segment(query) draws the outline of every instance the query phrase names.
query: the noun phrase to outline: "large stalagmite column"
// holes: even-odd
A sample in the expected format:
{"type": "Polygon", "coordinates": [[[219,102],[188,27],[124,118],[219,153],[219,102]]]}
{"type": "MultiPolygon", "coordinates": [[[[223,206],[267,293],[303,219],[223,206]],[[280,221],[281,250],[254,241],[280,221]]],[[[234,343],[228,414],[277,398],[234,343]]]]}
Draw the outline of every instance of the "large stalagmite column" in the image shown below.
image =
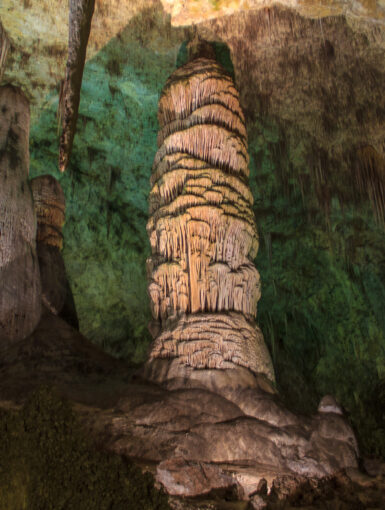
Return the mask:
{"type": "Polygon", "coordinates": [[[259,273],[252,262],[258,250],[258,237],[252,207],[253,198],[248,185],[249,174],[246,129],[237,91],[232,80],[220,65],[210,55],[206,46],[205,57],[199,56],[174,72],[167,82],[160,98],[158,117],[160,128],[158,139],[159,148],[153,165],[149,203],[150,217],[147,227],[153,255],[148,259],[149,289],[153,318],[151,329],[155,337],[146,368],[147,376],[160,382],[174,377],[185,376],[194,369],[231,369],[243,367],[255,374],[263,374],[270,380],[274,380],[273,366],[261,332],[255,323],[257,305],[260,295],[259,273]]]}
{"type": "Polygon", "coordinates": [[[39,267],[36,254],[36,219],[31,192],[28,182],[29,160],[29,103],[20,90],[10,86],[0,87],[0,346],[27,337],[33,330],[39,321],[41,312],[41,293],[39,267]]]}

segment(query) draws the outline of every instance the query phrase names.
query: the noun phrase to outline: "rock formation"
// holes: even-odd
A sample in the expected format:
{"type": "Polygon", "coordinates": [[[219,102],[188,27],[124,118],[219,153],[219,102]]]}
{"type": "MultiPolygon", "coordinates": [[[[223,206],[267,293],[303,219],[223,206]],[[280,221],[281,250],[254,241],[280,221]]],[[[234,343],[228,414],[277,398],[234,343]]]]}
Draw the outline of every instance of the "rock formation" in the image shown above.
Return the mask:
{"type": "Polygon", "coordinates": [[[151,180],[149,232],[152,254],[148,261],[149,291],[154,321],[151,328],[155,337],[144,373],[146,377],[163,385],[168,391],[149,407],[147,399],[141,411],[129,407],[136,425],[133,429],[125,418],[115,421],[116,429],[129,431],[130,439],[119,438],[119,452],[158,461],[157,479],[171,495],[197,496],[214,490],[235,487],[240,499],[248,499],[257,491],[262,478],[271,482],[283,476],[317,479],[332,475],[344,468],[357,468],[358,449],[354,434],[335,400],[327,395],[321,402],[317,414],[310,418],[296,416],[282,404],[269,383],[275,379],[272,364],[261,333],[255,324],[257,302],[260,296],[259,274],[252,262],[258,250],[258,239],[248,183],[249,174],[246,130],[237,92],[231,79],[212,57],[210,47],[199,41],[192,42],[190,62],[173,73],[166,84],[159,102],[159,149],[155,157],[151,180]],[[220,409],[220,417],[214,418],[215,409],[220,409]]]}
{"type": "Polygon", "coordinates": [[[37,325],[41,314],[41,290],[39,268],[36,252],[36,220],[31,192],[28,182],[29,160],[29,104],[23,93],[18,89],[11,86],[0,87],[0,257],[0,341],[2,345],[22,339],[31,333],[37,325]]]}
{"type": "Polygon", "coordinates": [[[62,229],[65,219],[65,198],[60,183],[53,177],[49,175],[44,175],[31,180],[31,186],[37,218],[37,252],[39,261],[42,287],[42,303],[50,312],[66,319],[68,323],[77,328],[78,322],[72,295],[68,282],[64,263],[61,252],[63,241],[62,229]]]}
{"type": "Polygon", "coordinates": [[[231,78],[210,54],[210,47],[196,42],[191,50],[195,52],[189,63],[174,72],[167,82],[159,102],[158,118],[160,129],[158,137],[159,149],[155,157],[151,179],[152,188],[149,199],[150,217],[147,227],[153,255],[148,259],[149,291],[154,322],[151,327],[155,337],[148,366],[156,359],[170,359],[172,368],[161,375],[150,375],[157,380],[168,379],[183,374],[185,365],[197,369],[228,369],[244,367],[255,374],[263,374],[270,380],[274,380],[272,364],[261,332],[254,322],[260,293],[259,273],[252,262],[258,250],[258,237],[252,207],[253,200],[248,184],[248,165],[247,136],[237,91],[231,78]]]}
{"type": "MultiPolygon", "coordinates": [[[[341,469],[347,469],[350,475],[361,476],[357,469],[357,444],[352,430],[338,405],[331,396],[324,397],[317,412],[311,417],[296,416],[285,408],[276,396],[255,388],[239,388],[221,395],[203,388],[187,388],[172,390],[132,378],[132,369],[123,361],[112,358],[90,342],[59,317],[47,312],[27,340],[10,346],[2,356],[0,362],[0,408],[22,403],[27,397],[28,393],[42,384],[55,385],[56,390],[70,398],[88,433],[100,447],[116,454],[141,460],[142,465],[151,466],[158,481],[169,495],[188,497],[207,495],[219,488],[224,493],[232,491],[233,498],[251,502],[263,482],[272,497],[274,488],[285,478],[294,491],[305,482],[314,486],[326,479],[333,483],[333,478],[341,469]]],[[[225,508],[219,505],[209,508],[225,508]]]]}
{"type": "Polygon", "coordinates": [[[0,21],[0,82],[1,82],[3,75],[6,61],[10,45],[9,40],[5,31],[0,21]]]}
{"type": "Polygon", "coordinates": [[[70,0],[69,29],[69,45],[68,58],[65,77],[61,99],[62,132],[60,140],[59,157],[59,167],[62,172],[66,169],[72,149],[78,115],[78,111],[80,100],[80,92],[86,55],[87,45],[91,27],[91,22],[94,10],[95,0],[70,0]]]}
{"type": "Polygon", "coordinates": [[[65,197],[60,183],[51,175],[45,175],[32,179],[30,183],[37,217],[38,230],[37,231],[37,243],[40,244],[54,247],[61,250],[63,246],[63,238],[62,229],[65,219],[65,197]]]}

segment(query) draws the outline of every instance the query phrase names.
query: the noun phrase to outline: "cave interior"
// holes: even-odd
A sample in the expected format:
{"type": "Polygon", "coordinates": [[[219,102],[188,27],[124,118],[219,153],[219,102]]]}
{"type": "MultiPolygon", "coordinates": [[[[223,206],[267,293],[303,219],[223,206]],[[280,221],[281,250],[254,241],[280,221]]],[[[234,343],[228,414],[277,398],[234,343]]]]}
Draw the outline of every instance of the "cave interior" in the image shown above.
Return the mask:
{"type": "Polygon", "coordinates": [[[223,0],[70,0],[59,5],[49,0],[3,0],[0,6],[0,510],[90,508],[187,509],[385,509],[385,1],[231,1],[223,0]]]}

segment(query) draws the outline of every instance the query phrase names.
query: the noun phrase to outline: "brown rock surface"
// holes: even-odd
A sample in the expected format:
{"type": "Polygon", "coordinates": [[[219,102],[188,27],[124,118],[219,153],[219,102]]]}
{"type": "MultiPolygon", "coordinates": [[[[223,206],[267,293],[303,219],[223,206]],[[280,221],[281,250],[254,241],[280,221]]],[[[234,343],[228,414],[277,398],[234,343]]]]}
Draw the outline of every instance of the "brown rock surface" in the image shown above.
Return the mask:
{"type": "Polygon", "coordinates": [[[62,317],[70,324],[76,328],[78,327],[78,321],[72,293],[68,281],[63,258],[61,252],[63,245],[63,226],[65,219],[65,198],[60,183],[50,175],[44,175],[31,180],[31,186],[37,218],[37,253],[39,261],[42,290],[42,303],[51,312],[62,317]]]}
{"type": "Polygon", "coordinates": [[[124,387],[128,380],[129,368],[106,354],[94,345],[63,320],[45,310],[38,325],[30,336],[26,340],[15,342],[3,349],[0,361],[0,390],[1,400],[11,401],[19,404],[24,402],[29,392],[45,384],[56,387],[61,394],[76,403],[90,405],[101,408],[105,406],[114,405],[120,394],[118,388],[124,387]]]}
{"type": "MultiPolygon", "coordinates": [[[[147,226],[153,254],[148,261],[149,291],[154,320],[159,326],[151,325],[156,337],[150,354],[149,365],[156,359],[170,359],[173,366],[180,364],[179,377],[186,366],[198,369],[229,369],[241,366],[274,380],[272,364],[261,332],[255,324],[256,308],[260,295],[259,274],[251,261],[258,251],[258,239],[252,207],[252,196],[248,186],[248,166],[247,137],[237,91],[232,80],[215,60],[207,57],[210,47],[197,40],[192,45],[192,52],[198,48],[201,52],[187,64],[174,72],[166,83],[159,102],[158,118],[160,127],[158,139],[159,149],[155,157],[151,180],[152,188],[149,201],[151,215],[147,226]]],[[[172,370],[156,374],[149,366],[147,375],[158,381],[177,376],[172,370]]]]}
{"type": "Polygon", "coordinates": [[[159,466],[157,472],[158,481],[163,485],[167,485],[169,494],[192,497],[201,495],[217,489],[229,489],[235,485],[235,480],[231,476],[224,473],[218,466],[201,462],[186,462],[182,457],[164,461],[159,466]]]}
{"type": "Polygon", "coordinates": [[[277,396],[257,388],[231,390],[235,393],[226,397],[204,388],[190,388],[169,390],[134,377],[132,368],[102,352],[60,318],[48,312],[43,315],[40,323],[28,340],[16,343],[3,350],[0,366],[0,404],[7,407],[21,404],[32,390],[43,384],[54,385],[59,393],[71,399],[85,427],[100,447],[118,454],[129,456],[155,471],[158,480],[170,494],[188,496],[219,494],[232,494],[232,498],[248,501],[261,489],[261,480],[265,480],[271,497],[279,493],[285,498],[308,480],[330,479],[342,469],[349,469],[358,484],[367,484],[365,477],[357,471],[357,451],[354,436],[345,418],[337,413],[318,413],[311,417],[294,417],[282,404],[277,396]]]}
{"type": "Polygon", "coordinates": [[[68,323],[77,328],[78,322],[74,301],[67,277],[63,258],[61,252],[63,241],[62,229],[65,219],[65,198],[60,183],[53,177],[49,175],[44,175],[31,180],[31,186],[37,218],[37,251],[40,269],[42,289],[42,304],[55,315],[61,315],[68,323]]]}
{"type": "Polygon", "coordinates": [[[0,87],[0,251],[0,342],[4,344],[22,339],[31,333],[39,321],[41,312],[41,292],[39,268],[36,253],[36,219],[31,192],[28,182],[29,160],[29,105],[27,99],[19,89],[10,86],[0,87]]]}
{"type": "MultiPolygon", "coordinates": [[[[169,494],[191,496],[236,487],[239,497],[247,499],[258,491],[263,477],[269,489],[287,495],[306,480],[333,476],[342,469],[357,468],[358,449],[355,436],[337,404],[330,396],[323,398],[316,416],[310,417],[295,416],[282,404],[272,388],[273,373],[269,356],[262,335],[254,323],[259,295],[259,276],[251,261],[258,249],[258,238],[251,208],[252,198],[247,188],[248,164],[246,133],[237,93],[231,80],[211,58],[198,56],[170,76],[159,102],[159,150],[155,157],[151,182],[149,232],[152,254],[148,262],[149,286],[154,322],[152,326],[155,338],[144,373],[148,379],[160,383],[169,390],[154,407],[133,410],[132,418],[143,412],[142,422],[131,428],[127,415],[114,420],[114,424],[123,434],[111,443],[111,448],[130,456],[162,460],[157,469],[157,478],[169,494]],[[232,416],[220,417],[218,411],[225,401],[237,405],[232,416]],[[194,393],[201,407],[198,414],[190,399],[194,400],[194,393]],[[176,400],[178,388],[183,388],[180,401],[176,400]],[[166,417],[171,415],[176,419],[170,424],[166,417]],[[285,477],[278,489],[273,486],[285,477]]],[[[254,506],[265,504],[255,499],[254,506]]]]}
{"type": "Polygon", "coordinates": [[[52,175],[44,175],[33,179],[30,181],[38,223],[37,242],[47,245],[53,246],[62,250],[63,240],[62,228],[65,221],[65,200],[64,193],[59,182],[52,175]]]}
{"type": "Polygon", "coordinates": [[[0,81],[1,83],[5,67],[7,57],[10,45],[8,37],[0,21],[0,81]]]}
{"type": "MultiPolygon", "coordinates": [[[[31,58],[24,59],[21,67],[19,58],[11,59],[10,67],[7,71],[7,79],[22,86],[28,97],[33,97],[33,111],[38,112],[46,97],[64,75],[66,51],[68,46],[68,17],[69,6],[68,2],[53,2],[49,0],[2,0],[0,7],[0,17],[9,35],[17,57],[27,55],[31,58]]],[[[358,0],[350,3],[345,0],[281,0],[280,5],[294,10],[305,18],[315,19],[318,25],[330,17],[344,17],[350,25],[370,23],[375,27],[382,27],[385,19],[385,7],[384,0],[358,0]]],[[[182,25],[189,26],[211,19],[228,18],[232,15],[240,15],[258,12],[276,4],[271,0],[203,0],[162,0],[161,4],[167,13],[171,13],[172,26],[182,25]]],[[[156,9],[160,3],[152,0],[95,0],[95,9],[87,54],[88,58],[92,57],[122,30],[137,13],[145,9],[156,9]]]]}
{"type": "Polygon", "coordinates": [[[70,9],[69,18],[69,41],[68,56],[61,100],[62,130],[59,149],[59,167],[60,171],[64,171],[67,167],[72,148],[76,127],[80,98],[80,92],[86,56],[87,46],[91,28],[91,23],[95,5],[95,0],[70,0],[69,5],[70,9]]]}
{"type": "MultiPolygon", "coordinates": [[[[198,27],[199,33],[207,39],[225,41],[229,46],[242,107],[247,114],[247,123],[252,126],[258,118],[273,120],[280,127],[281,153],[288,156],[296,169],[296,177],[305,203],[308,186],[313,185],[320,205],[327,215],[330,210],[332,197],[337,196],[341,204],[352,202],[359,204],[369,199],[378,220],[383,223],[385,190],[384,171],[384,118],[385,98],[382,85],[385,74],[385,33],[383,24],[345,16],[332,16],[321,19],[309,19],[292,10],[275,5],[266,9],[244,11],[202,22],[198,27]]],[[[261,143],[268,143],[265,133],[260,132],[261,143]]],[[[287,172],[284,168],[284,156],[282,160],[282,171],[287,172]]]]}

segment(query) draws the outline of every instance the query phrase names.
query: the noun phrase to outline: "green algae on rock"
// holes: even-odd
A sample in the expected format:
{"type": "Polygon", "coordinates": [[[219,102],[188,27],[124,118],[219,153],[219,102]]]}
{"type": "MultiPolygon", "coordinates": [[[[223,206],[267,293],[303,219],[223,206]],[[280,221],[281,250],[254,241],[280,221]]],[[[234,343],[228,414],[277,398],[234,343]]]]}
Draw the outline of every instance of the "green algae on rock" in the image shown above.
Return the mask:
{"type": "Polygon", "coordinates": [[[119,509],[168,510],[167,496],[154,489],[152,476],[142,472],[130,462],[119,456],[102,452],[93,445],[78,422],[68,402],[59,397],[53,390],[47,387],[43,387],[30,395],[23,408],[18,411],[0,410],[0,510],[60,510],[119,509]]]}

